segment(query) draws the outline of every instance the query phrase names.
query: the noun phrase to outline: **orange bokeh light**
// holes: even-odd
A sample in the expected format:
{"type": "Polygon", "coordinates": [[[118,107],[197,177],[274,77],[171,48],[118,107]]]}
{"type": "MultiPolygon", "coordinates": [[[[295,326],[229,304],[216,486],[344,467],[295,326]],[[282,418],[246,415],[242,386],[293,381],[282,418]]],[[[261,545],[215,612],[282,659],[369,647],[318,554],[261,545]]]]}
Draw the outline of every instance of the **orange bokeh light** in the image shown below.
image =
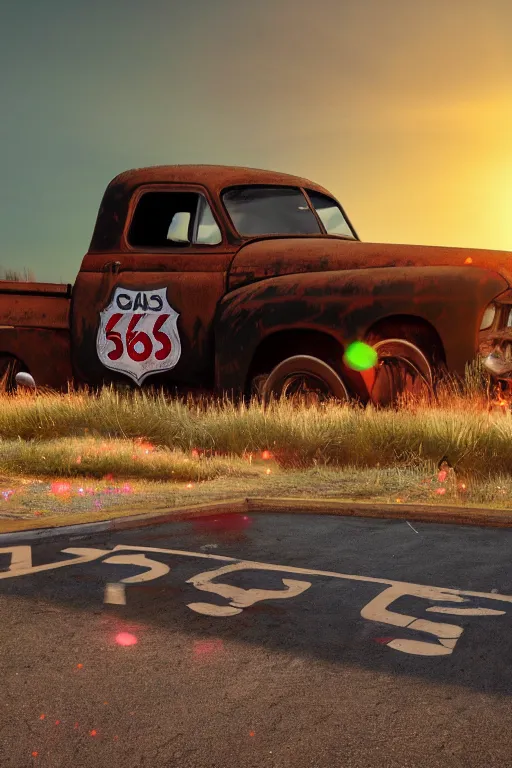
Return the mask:
{"type": "Polygon", "coordinates": [[[117,634],[115,639],[117,644],[121,646],[126,647],[134,645],[138,642],[136,637],[132,634],[127,632],[122,632],[117,634]]]}
{"type": "Polygon", "coordinates": [[[154,451],[154,445],[149,442],[145,441],[143,438],[139,438],[135,440],[135,442],[138,448],[144,452],[145,454],[149,454],[149,453],[154,451]]]}
{"type": "Polygon", "coordinates": [[[71,486],[69,483],[61,482],[55,482],[51,484],[51,492],[55,495],[60,496],[68,494],[71,490],[71,486]]]}

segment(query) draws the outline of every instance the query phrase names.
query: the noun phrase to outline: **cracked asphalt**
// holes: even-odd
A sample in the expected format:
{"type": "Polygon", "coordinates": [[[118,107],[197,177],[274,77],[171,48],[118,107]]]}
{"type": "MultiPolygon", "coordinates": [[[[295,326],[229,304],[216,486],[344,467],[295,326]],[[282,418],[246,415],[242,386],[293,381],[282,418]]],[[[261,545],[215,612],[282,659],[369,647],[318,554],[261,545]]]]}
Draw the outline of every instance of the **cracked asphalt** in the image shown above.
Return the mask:
{"type": "Polygon", "coordinates": [[[205,518],[114,533],[42,541],[28,548],[26,542],[0,543],[0,681],[0,767],[91,768],[224,768],[231,766],[282,768],[486,768],[511,766],[512,604],[499,598],[512,595],[510,560],[512,531],[414,523],[415,531],[403,521],[378,521],[314,515],[262,514],[205,518]],[[444,589],[425,593],[423,586],[444,589]]]}

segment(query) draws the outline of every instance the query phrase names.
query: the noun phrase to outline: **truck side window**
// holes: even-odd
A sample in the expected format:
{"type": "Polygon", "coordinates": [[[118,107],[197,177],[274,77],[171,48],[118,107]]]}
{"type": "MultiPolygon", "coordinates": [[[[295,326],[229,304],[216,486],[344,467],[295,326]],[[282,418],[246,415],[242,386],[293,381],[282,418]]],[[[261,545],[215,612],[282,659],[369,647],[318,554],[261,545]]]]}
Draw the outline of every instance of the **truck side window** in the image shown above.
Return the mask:
{"type": "Polygon", "coordinates": [[[333,199],[316,191],[306,190],[311,202],[324,226],[328,234],[337,235],[354,238],[354,235],[345,219],[341,210],[337,202],[333,199]]]}
{"type": "Polygon", "coordinates": [[[201,194],[193,192],[155,192],[151,191],[142,195],[135,210],[128,234],[128,240],[131,245],[138,248],[169,249],[190,244],[199,244],[216,245],[222,241],[222,234],[215,220],[211,209],[205,197],[201,194]]]}
{"type": "Polygon", "coordinates": [[[222,234],[213,216],[213,213],[206,199],[203,195],[198,195],[198,204],[196,216],[196,222],[193,240],[194,243],[203,244],[210,244],[212,245],[221,243],[222,239],[222,234]]]}

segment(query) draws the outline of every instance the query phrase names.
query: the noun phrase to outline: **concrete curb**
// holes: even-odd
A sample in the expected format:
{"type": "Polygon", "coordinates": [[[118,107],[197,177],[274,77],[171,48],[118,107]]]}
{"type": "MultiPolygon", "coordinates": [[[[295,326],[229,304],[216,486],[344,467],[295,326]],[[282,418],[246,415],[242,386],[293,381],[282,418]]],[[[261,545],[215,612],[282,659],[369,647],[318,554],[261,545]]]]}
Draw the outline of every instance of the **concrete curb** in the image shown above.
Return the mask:
{"type": "Polygon", "coordinates": [[[46,539],[64,537],[68,536],[70,539],[78,536],[80,537],[109,530],[111,526],[111,521],[102,521],[104,522],[88,523],[62,526],[38,528],[33,529],[7,532],[0,534],[0,545],[16,542],[36,542],[46,539]]]}
{"type": "Polygon", "coordinates": [[[406,520],[411,521],[444,524],[460,524],[487,527],[512,527],[512,510],[500,510],[484,508],[436,506],[413,504],[366,502],[348,502],[331,499],[322,500],[298,498],[280,499],[252,498],[246,500],[248,512],[259,512],[264,511],[272,513],[289,512],[296,514],[324,514],[377,519],[406,520]]]}
{"type": "Polygon", "coordinates": [[[82,537],[96,533],[126,530],[184,520],[219,515],[260,513],[323,514],[376,519],[405,520],[418,523],[459,524],[486,527],[512,528],[512,510],[496,510],[484,508],[469,508],[405,504],[390,504],[374,502],[349,502],[332,499],[276,498],[240,498],[213,503],[193,505],[172,509],[167,508],[155,514],[129,514],[108,520],[80,523],[62,526],[58,526],[58,518],[46,521],[49,525],[0,534],[0,545],[20,541],[37,541],[65,536],[70,537],[82,537]]]}
{"type": "Polygon", "coordinates": [[[26,530],[11,531],[0,534],[0,545],[15,541],[36,541],[64,536],[75,537],[81,537],[97,533],[143,527],[164,523],[210,516],[218,514],[236,514],[247,513],[247,500],[242,498],[213,503],[193,505],[171,509],[167,508],[154,514],[129,514],[103,521],[86,522],[69,525],[58,526],[58,518],[47,519],[46,524],[26,530]]]}

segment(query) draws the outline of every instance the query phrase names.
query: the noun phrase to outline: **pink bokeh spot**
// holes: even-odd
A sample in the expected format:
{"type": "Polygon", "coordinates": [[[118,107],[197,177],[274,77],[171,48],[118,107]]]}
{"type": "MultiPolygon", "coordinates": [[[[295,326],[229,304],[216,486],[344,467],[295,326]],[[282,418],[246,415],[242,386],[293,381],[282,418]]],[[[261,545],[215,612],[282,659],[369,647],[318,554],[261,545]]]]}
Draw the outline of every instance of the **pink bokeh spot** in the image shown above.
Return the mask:
{"type": "Polygon", "coordinates": [[[62,496],[70,493],[71,489],[71,484],[64,482],[53,482],[51,485],[51,493],[58,496],[62,496]]]}
{"type": "Polygon", "coordinates": [[[117,634],[115,639],[117,644],[124,647],[135,645],[138,642],[136,637],[132,634],[127,632],[122,632],[117,634]]]}
{"type": "Polygon", "coordinates": [[[194,656],[206,658],[210,657],[224,650],[224,645],[222,639],[213,639],[215,640],[194,641],[193,650],[194,656]]]}

